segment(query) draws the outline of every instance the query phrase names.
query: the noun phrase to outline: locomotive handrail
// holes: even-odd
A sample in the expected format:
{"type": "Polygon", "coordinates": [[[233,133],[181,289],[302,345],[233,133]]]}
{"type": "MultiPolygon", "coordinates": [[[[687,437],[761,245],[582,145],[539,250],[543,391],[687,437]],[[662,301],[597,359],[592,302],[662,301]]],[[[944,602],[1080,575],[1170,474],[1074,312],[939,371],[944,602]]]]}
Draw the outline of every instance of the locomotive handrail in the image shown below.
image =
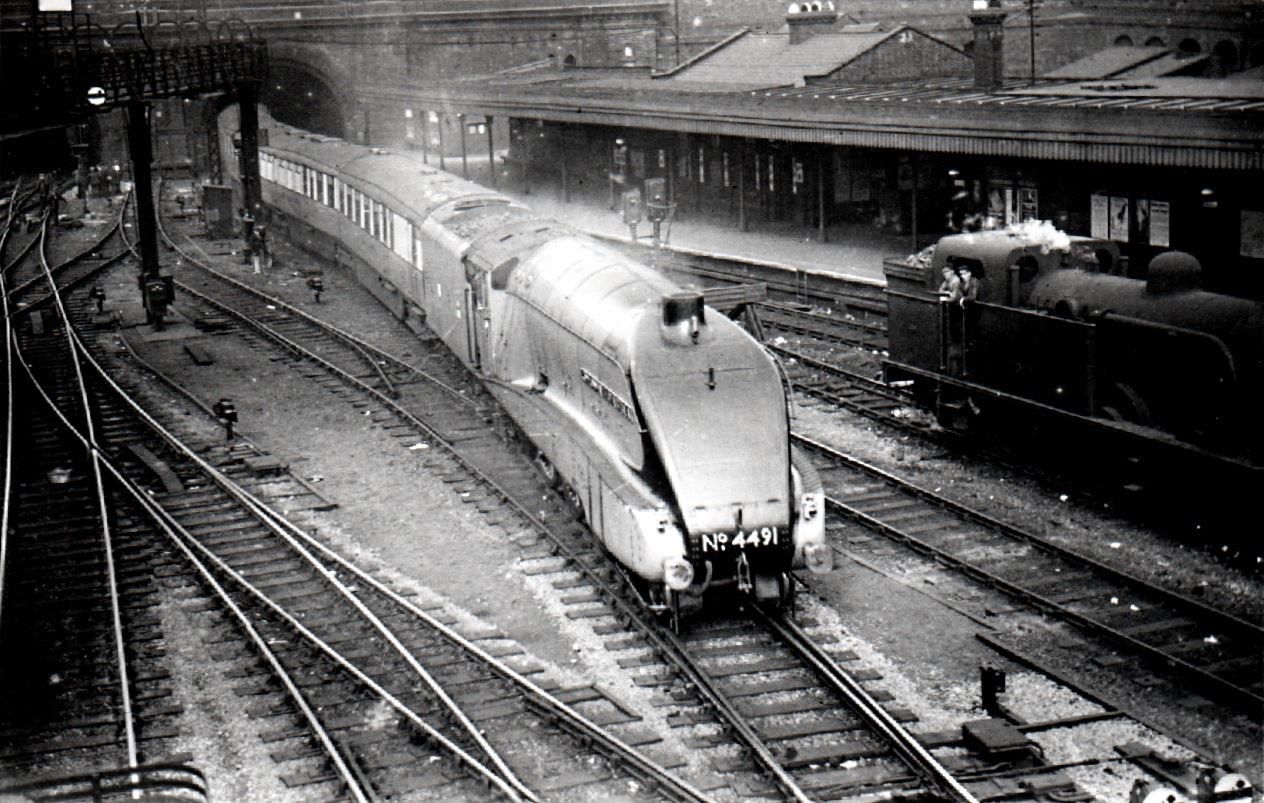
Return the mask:
{"type": "MultiPolygon", "coordinates": [[[[1044,414],[1073,417],[1080,424],[1108,430],[1114,435],[1148,443],[1161,442],[1165,447],[1177,449],[1203,459],[1231,465],[1260,474],[1264,474],[1264,466],[1233,456],[1213,452],[1159,430],[1079,413],[1024,397],[1017,396],[989,386],[979,384],[960,377],[943,377],[933,371],[900,361],[887,358],[883,362],[904,372],[926,377],[935,377],[975,393],[1012,403],[1028,406],[1044,414]]],[[[1087,325],[1082,322],[1071,322],[1087,325]]]]}

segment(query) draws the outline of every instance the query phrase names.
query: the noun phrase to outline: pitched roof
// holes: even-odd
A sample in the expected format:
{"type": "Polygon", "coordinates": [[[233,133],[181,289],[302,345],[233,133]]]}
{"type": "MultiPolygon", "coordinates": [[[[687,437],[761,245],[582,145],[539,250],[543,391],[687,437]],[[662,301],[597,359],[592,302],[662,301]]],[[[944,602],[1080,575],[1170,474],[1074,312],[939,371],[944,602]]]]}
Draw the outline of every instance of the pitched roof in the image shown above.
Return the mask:
{"type": "MultiPolygon", "coordinates": [[[[1112,46],[1097,51],[1045,74],[1044,78],[1070,80],[1087,80],[1111,78],[1140,69],[1171,54],[1171,49],[1163,46],[1112,46]]],[[[1143,73],[1147,75],[1154,75],[1157,73],[1143,73]]]]}
{"type": "Polygon", "coordinates": [[[789,33],[745,33],[665,79],[675,88],[688,89],[688,84],[705,85],[707,89],[723,88],[737,91],[782,86],[803,86],[808,79],[827,75],[881,44],[907,27],[903,26],[894,30],[882,32],[863,31],[821,32],[798,44],[792,44],[789,33]]]}
{"type": "Polygon", "coordinates": [[[1188,70],[1196,65],[1200,65],[1210,60],[1210,53],[1189,54],[1171,51],[1158,58],[1138,65],[1112,76],[1118,78],[1142,78],[1174,76],[1184,73],[1188,75],[1188,70]]]}

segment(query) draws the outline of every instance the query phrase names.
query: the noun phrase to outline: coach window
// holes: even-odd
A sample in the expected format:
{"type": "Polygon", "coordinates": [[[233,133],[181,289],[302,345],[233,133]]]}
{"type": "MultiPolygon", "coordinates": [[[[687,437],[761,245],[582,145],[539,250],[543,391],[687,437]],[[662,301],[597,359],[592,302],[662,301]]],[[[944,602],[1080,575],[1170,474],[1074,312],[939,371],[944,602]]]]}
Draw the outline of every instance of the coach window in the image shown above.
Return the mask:
{"type": "Polygon", "coordinates": [[[414,234],[413,243],[413,264],[419,271],[423,271],[423,259],[422,242],[420,238],[414,234]]]}

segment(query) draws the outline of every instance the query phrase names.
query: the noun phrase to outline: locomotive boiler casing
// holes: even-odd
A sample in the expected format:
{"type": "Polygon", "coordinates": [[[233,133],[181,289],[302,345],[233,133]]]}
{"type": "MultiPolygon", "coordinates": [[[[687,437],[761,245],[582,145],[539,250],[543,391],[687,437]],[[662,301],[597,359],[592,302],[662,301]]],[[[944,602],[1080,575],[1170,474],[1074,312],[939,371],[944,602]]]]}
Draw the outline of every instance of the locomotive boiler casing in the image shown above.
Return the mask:
{"type": "Polygon", "coordinates": [[[1094,325],[1096,370],[1105,389],[1099,394],[1103,404],[1127,405],[1125,418],[1193,439],[1234,439],[1234,450],[1249,455],[1264,455],[1264,428],[1254,410],[1264,388],[1264,305],[1251,300],[1205,291],[1199,287],[1199,265],[1191,255],[1168,251],[1151,262],[1146,281],[1071,269],[1043,273],[1034,283],[1029,300],[1033,307],[1094,325]]]}
{"type": "Polygon", "coordinates": [[[503,314],[490,325],[493,358],[486,368],[494,390],[521,423],[530,421],[528,432],[575,490],[591,525],[617,557],[646,579],[663,580],[663,563],[672,558],[688,559],[696,574],[720,582],[732,579],[739,554],[746,553],[753,575],[774,575],[805,564],[805,551],[824,549],[821,488],[790,465],[787,411],[779,375],[771,357],[740,328],[654,272],[583,237],[556,237],[547,241],[507,272],[503,314]],[[668,325],[663,319],[671,304],[692,304],[692,314],[668,325]],[[635,517],[620,517],[614,504],[639,512],[635,517]]]}

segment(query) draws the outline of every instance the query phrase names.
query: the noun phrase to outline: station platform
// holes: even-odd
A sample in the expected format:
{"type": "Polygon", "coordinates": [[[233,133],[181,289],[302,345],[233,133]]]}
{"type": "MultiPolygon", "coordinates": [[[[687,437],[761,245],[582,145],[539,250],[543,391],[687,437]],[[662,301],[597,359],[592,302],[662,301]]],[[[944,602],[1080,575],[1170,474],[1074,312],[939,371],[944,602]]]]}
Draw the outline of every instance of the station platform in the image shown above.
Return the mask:
{"type": "MultiPolygon", "coordinates": [[[[720,257],[728,257],[814,273],[833,274],[846,279],[884,286],[883,258],[907,256],[934,242],[936,236],[923,232],[915,248],[912,234],[900,234],[865,223],[837,223],[826,227],[827,242],[820,242],[815,229],[809,230],[796,223],[764,220],[760,214],[751,214],[750,231],[740,232],[732,218],[690,209],[671,223],[669,248],[720,257]]],[[[523,191],[524,183],[506,168],[498,167],[497,184],[499,191],[538,211],[593,235],[625,241],[632,239],[619,211],[610,209],[608,193],[572,191],[569,201],[564,201],[560,186],[533,179],[529,193],[523,191]]],[[[492,187],[485,157],[469,157],[468,169],[470,180],[492,187]]],[[[463,171],[460,159],[448,157],[444,169],[458,175],[463,171]]],[[[648,244],[652,228],[647,221],[638,226],[638,240],[648,244]]]]}

